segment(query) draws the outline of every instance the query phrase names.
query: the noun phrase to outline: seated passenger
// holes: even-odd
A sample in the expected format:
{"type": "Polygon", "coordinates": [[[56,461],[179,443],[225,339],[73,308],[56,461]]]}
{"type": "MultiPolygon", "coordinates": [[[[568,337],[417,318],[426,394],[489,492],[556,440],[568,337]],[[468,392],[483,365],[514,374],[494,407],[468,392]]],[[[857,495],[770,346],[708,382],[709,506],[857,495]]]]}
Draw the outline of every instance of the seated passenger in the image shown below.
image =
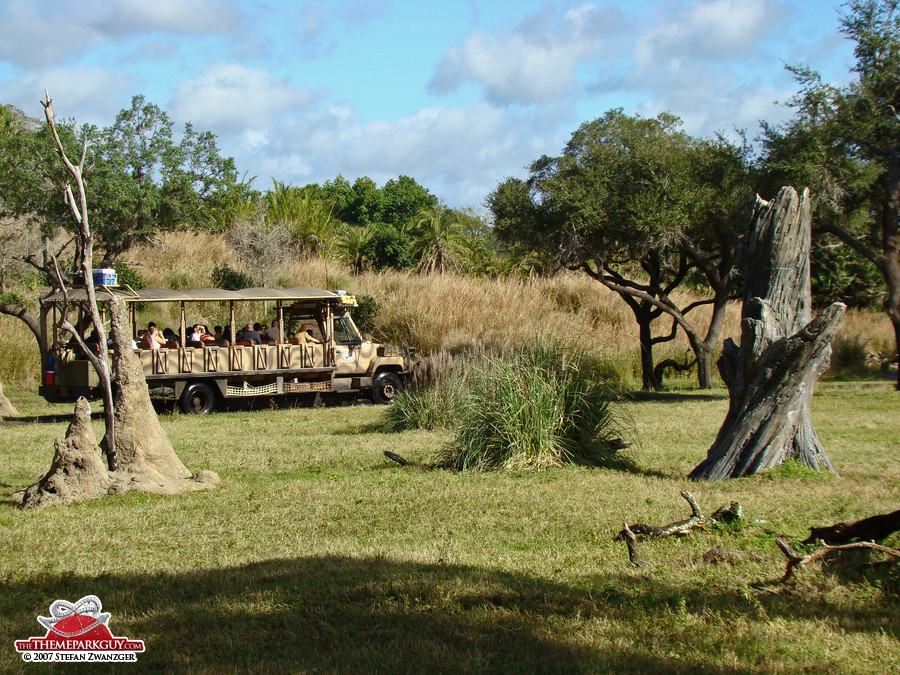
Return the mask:
{"type": "Polygon", "coordinates": [[[258,332],[254,329],[252,324],[248,323],[245,327],[243,331],[239,335],[238,340],[247,340],[251,341],[255,345],[261,345],[261,338],[258,332]]]}
{"type": "Polygon", "coordinates": [[[159,332],[155,324],[151,323],[144,337],[144,341],[138,344],[143,349],[150,349],[154,350],[158,349],[165,344],[165,340],[159,332]]]}
{"type": "Polygon", "coordinates": [[[277,343],[281,340],[281,335],[279,322],[277,318],[272,320],[272,326],[265,331],[265,336],[277,343]]]}
{"type": "Polygon", "coordinates": [[[322,342],[314,337],[311,330],[305,322],[300,325],[298,332],[294,336],[300,340],[300,344],[319,344],[322,342]]]}
{"type": "Polygon", "coordinates": [[[180,339],[178,335],[172,329],[167,327],[167,328],[163,329],[163,336],[167,342],[175,342],[180,344],[180,339]]]}
{"type": "Polygon", "coordinates": [[[206,325],[201,326],[202,330],[200,337],[201,342],[211,343],[215,341],[216,339],[214,335],[210,333],[206,325]]]}

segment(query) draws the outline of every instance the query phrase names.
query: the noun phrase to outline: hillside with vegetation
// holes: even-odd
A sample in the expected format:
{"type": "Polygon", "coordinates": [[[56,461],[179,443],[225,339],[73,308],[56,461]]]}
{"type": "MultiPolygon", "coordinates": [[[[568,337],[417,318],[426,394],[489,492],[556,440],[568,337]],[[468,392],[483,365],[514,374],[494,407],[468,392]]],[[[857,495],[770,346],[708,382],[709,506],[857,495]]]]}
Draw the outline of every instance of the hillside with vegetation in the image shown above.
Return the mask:
{"type": "MultiPolygon", "coordinates": [[[[554,336],[562,343],[588,351],[598,359],[611,382],[631,388],[640,386],[640,358],[635,321],[619,297],[582,273],[564,272],[544,277],[479,277],[451,272],[428,275],[410,271],[368,271],[357,275],[343,262],[318,258],[257,266],[242,262],[226,235],[206,233],[172,233],[161,235],[156,245],[141,245],[123,254],[118,269],[128,271],[122,278],[147,288],[190,289],[216,286],[226,267],[247,284],[286,288],[301,286],[336,288],[375,299],[376,311],[366,325],[373,339],[417,348],[428,354],[442,349],[454,352],[473,347],[515,347],[541,336],[554,336]]],[[[891,328],[884,316],[867,310],[851,310],[838,333],[833,361],[836,369],[878,378],[880,370],[866,357],[891,350],[891,328]]],[[[21,321],[0,314],[0,382],[36,388],[39,375],[39,356],[35,340],[21,321]]],[[[38,299],[46,290],[35,273],[7,282],[7,291],[36,313],[38,299]]],[[[690,347],[681,335],[659,352],[660,358],[673,358],[683,364],[690,347]]],[[[228,322],[223,308],[208,307],[206,312],[188,320],[212,325],[228,322]]],[[[738,335],[739,303],[731,303],[723,337],[738,335]]],[[[693,373],[670,373],[666,386],[689,387],[694,381],[693,373]]],[[[142,314],[142,319],[175,326],[177,317],[142,314]]]]}

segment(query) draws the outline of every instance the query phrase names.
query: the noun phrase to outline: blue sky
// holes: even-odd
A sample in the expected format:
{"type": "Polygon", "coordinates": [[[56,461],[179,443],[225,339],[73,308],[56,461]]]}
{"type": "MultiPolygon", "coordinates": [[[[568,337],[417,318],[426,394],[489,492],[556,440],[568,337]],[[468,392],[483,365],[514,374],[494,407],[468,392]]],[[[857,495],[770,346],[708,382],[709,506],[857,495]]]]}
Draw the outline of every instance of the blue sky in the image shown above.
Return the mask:
{"type": "Polygon", "coordinates": [[[139,92],[168,111],[179,128],[186,122],[217,134],[221,150],[264,189],[275,179],[302,186],[342,175],[350,180],[366,174],[380,183],[402,174],[411,176],[449,205],[481,208],[485,195],[507,176],[524,176],[529,162],[542,154],[558,154],[577,125],[617,107],[649,117],[667,110],[683,118],[686,131],[699,136],[741,128],[755,135],[760,119],[778,123],[790,113],[775,102],[788,100],[796,87],[783,64],[803,63],[818,69],[829,82],[847,80],[853,49],[839,34],[838,3],[809,0],[698,0],[583,2],[535,2],[528,0],[339,0],[306,2],[217,0],[0,0],[0,100],[39,118],[44,88],[48,86],[58,114],[105,126],[139,92]]]}

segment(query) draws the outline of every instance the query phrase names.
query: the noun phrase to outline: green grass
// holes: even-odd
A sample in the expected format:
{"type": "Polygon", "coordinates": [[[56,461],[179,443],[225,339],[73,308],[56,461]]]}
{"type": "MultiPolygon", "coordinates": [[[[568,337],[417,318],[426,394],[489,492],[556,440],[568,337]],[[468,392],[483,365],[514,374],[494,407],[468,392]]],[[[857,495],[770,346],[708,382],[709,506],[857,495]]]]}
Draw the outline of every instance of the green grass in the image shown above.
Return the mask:
{"type": "MultiPolygon", "coordinates": [[[[638,442],[632,456],[646,471],[641,474],[572,466],[535,471],[472,474],[396,467],[381,454],[390,449],[419,464],[429,464],[449,438],[447,432],[413,431],[391,434],[374,431],[384,409],[371,406],[225,413],[206,417],[165,416],[162,423],[187,467],[216,470],[227,484],[221,490],[170,497],[129,494],[96,502],[30,512],[0,502],[0,644],[0,670],[17,672],[22,666],[12,641],[43,633],[35,618],[55,599],[99,595],[114,633],[147,641],[140,668],[175,671],[295,671],[714,672],[899,672],[900,624],[897,578],[850,579],[836,571],[801,570],[794,585],[757,590],[750,584],[780,576],[785,567],[767,529],[803,538],[807,527],[896,510],[900,469],[896,395],[887,384],[846,385],[828,382],[812,402],[817,429],[841,479],[788,469],[721,484],[693,484],[683,477],[705,454],[728,408],[724,392],[668,394],[623,404],[634,423],[638,442]],[[750,520],[744,527],[711,527],[684,538],[643,542],[642,554],[659,565],[647,571],[630,567],[622,542],[612,541],[624,521],[663,524],[688,515],[681,489],[690,489],[707,512],[736,499],[750,520]],[[772,557],[772,562],[708,566],[689,563],[714,545],[755,550],[772,557]]],[[[36,480],[50,464],[53,440],[64,435],[65,423],[0,424],[0,486],[7,494],[36,480]]],[[[24,415],[51,415],[71,407],[42,404],[31,392],[11,388],[6,392],[24,415]]]]}

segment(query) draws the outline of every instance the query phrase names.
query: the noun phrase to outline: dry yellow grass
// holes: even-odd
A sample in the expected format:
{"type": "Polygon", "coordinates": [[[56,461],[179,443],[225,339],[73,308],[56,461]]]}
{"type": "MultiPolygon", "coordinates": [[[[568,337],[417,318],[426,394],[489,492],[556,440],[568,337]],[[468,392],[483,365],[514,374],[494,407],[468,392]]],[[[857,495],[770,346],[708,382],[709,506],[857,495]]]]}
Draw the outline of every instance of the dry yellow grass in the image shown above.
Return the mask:
{"type": "MultiPolygon", "coordinates": [[[[564,273],[548,279],[478,279],[455,274],[424,276],[406,272],[367,273],[355,278],[339,261],[301,260],[263,270],[251,269],[242,263],[223,235],[206,233],[167,233],[160,238],[158,247],[142,246],[123,256],[143,278],[147,287],[192,288],[211,286],[213,269],[222,263],[252,275],[269,287],[313,286],[345,289],[353,293],[373,296],[379,304],[376,338],[388,342],[404,344],[429,352],[441,349],[455,350],[468,346],[518,345],[535,337],[551,335],[564,343],[589,351],[609,366],[610,375],[626,381],[640,378],[637,326],[630,311],[620,298],[583,274],[564,273]]],[[[893,346],[891,326],[884,314],[850,310],[835,341],[836,364],[852,366],[866,351],[889,352],[893,346]]],[[[37,379],[37,348],[26,328],[14,319],[0,316],[0,382],[37,379]]],[[[656,346],[656,360],[672,357],[683,361],[689,350],[686,338],[680,331],[676,340],[656,346]]],[[[194,308],[189,320],[213,325],[226,321],[224,308],[213,305],[194,308]]],[[[731,303],[721,338],[739,337],[739,303],[731,303]]],[[[178,320],[173,306],[167,314],[157,306],[139,316],[142,322],[152,319],[173,325],[178,320]]],[[[690,317],[701,327],[708,319],[708,308],[698,308],[690,317]]],[[[251,314],[257,307],[239,309],[238,321],[263,319],[251,314]]],[[[656,331],[668,332],[670,323],[660,319],[656,331]]],[[[685,303],[692,297],[687,293],[678,293],[675,298],[685,303]]],[[[680,377],[683,382],[693,382],[693,374],[680,377]]]]}

